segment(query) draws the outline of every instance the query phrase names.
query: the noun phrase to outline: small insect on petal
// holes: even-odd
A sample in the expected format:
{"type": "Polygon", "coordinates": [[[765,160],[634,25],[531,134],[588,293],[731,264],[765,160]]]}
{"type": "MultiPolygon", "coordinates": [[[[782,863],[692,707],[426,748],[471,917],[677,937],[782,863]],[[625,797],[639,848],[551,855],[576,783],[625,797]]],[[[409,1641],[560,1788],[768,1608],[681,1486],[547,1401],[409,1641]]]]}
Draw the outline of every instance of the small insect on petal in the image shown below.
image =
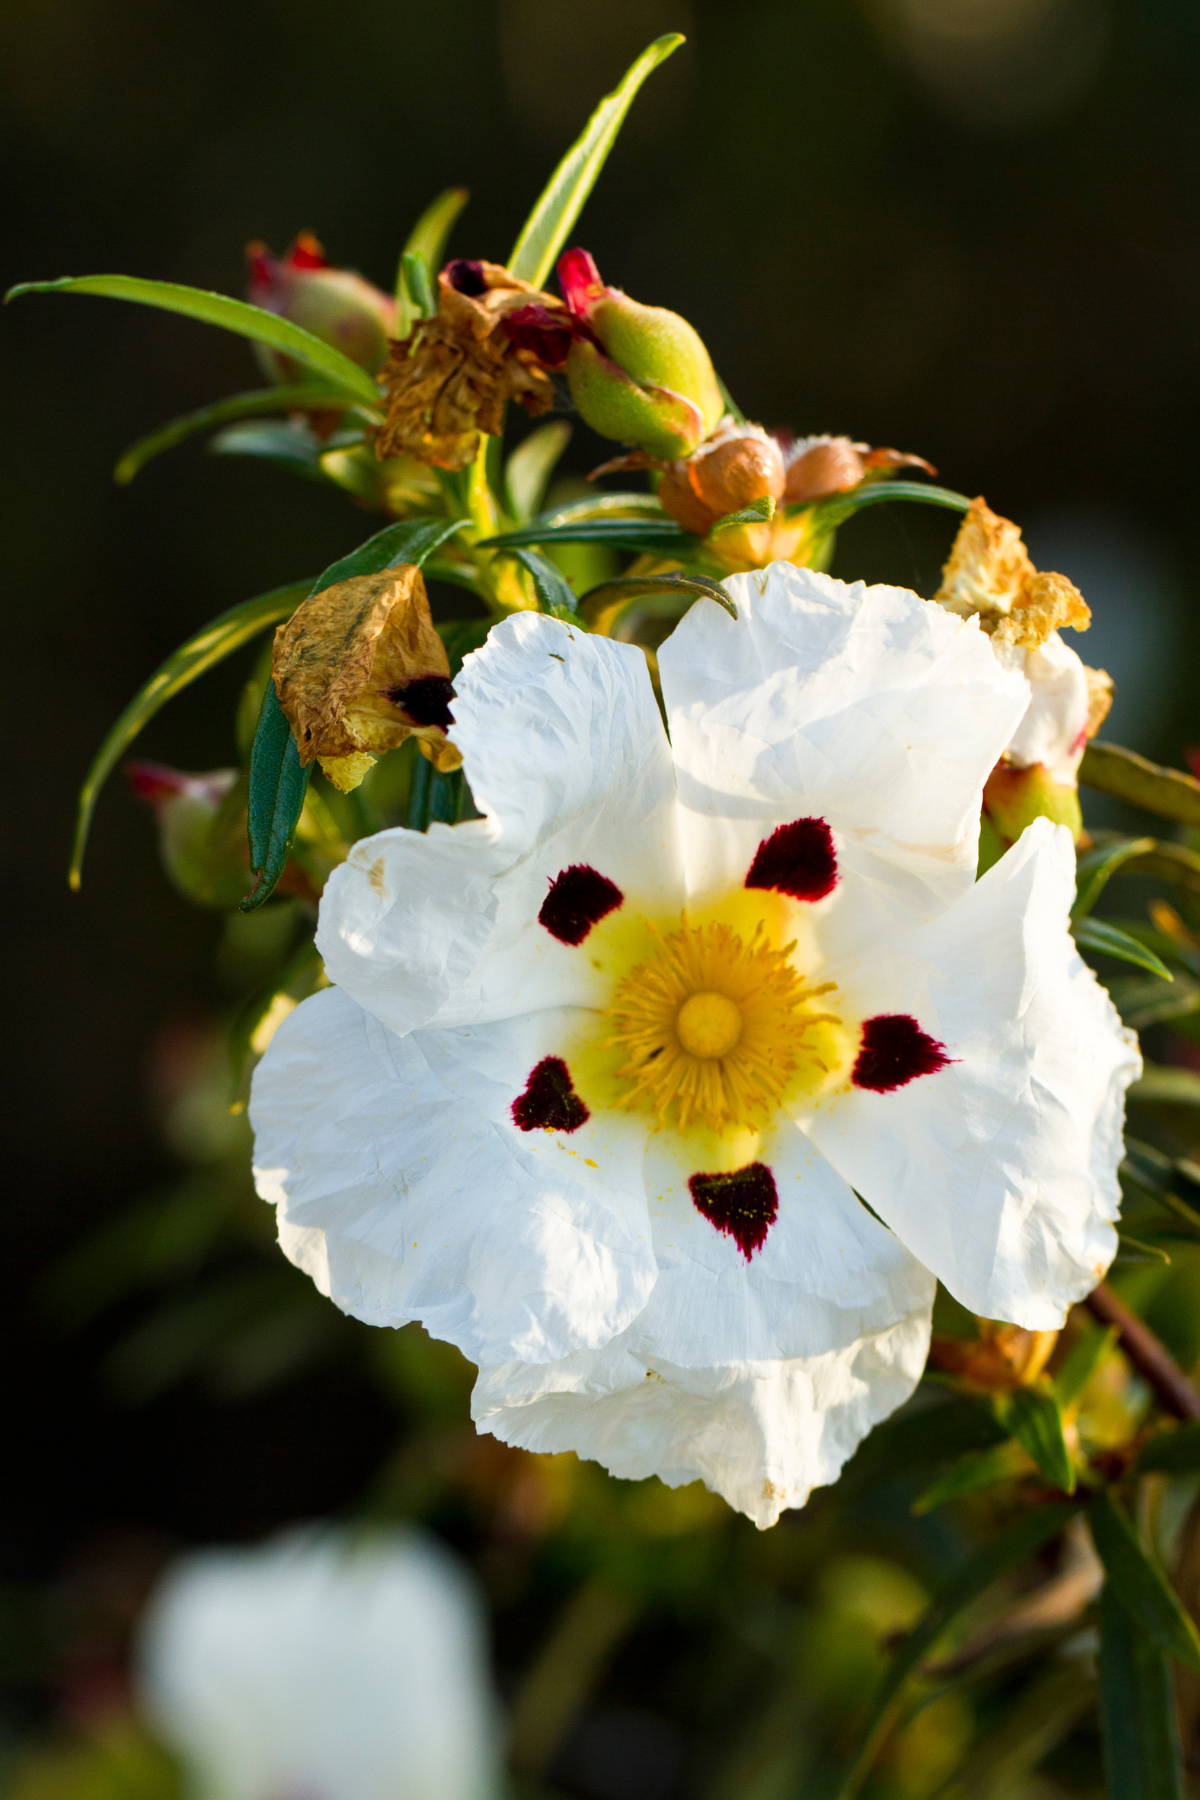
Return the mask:
{"type": "Polygon", "coordinates": [[[524,1131],[539,1129],[573,1132],[585,1123],[590,1115],[588,1108],[575,1092],[567,1065],[560,1057],[547,1057],[536,1065],[529,1077],[524,1091],[512,1105],[512,1117],[518,1128],[524,1131]]]}
{"type": "Polygon", "coordinates": [[[945,1054],[945,1046],[926,1034],[910,1015],[880,1015],[865,1021],[862,1042],[852,1073],[853,1085],[875,1092],[891,1092],[922,1076],[937,1072],[954,1060],[945,1054]]]}
{"type": "Polygon", "coordinates": [[[832,891],[838,879],[836,854],[830,829],[822,818],[807,818],[781,826],[760,843],[744,885],[751,889],[772,889],[804,901],[819,901],[832,891]]]}
{"type": "Polygon", "coordinates": [[[582,943],[594,925],[622,904],[625,895],[613,882],[588,865],[579,864],[568,867],[555,878],[538,914],[539,923],[559,941],[572,946],[582,943]]]}
{"type": "Polygon", "coordinates": [[[694,1175],[689,1178],[688,1187],[697,1208],[717,1230],[732,1237],[747,1262],[762,1245],[778,1214],[778,1195],[773,1175],[767,1166],[757,1162],[728,1173],[694,1175]]]}

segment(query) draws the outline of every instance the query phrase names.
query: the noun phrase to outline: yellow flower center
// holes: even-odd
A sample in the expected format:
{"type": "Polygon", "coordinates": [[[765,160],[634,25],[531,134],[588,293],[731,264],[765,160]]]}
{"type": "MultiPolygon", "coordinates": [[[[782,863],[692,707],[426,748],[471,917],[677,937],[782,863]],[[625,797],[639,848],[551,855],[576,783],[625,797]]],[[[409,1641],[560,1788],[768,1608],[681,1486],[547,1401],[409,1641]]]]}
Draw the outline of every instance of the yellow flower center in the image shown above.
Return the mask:
{"type": "Polygon", "coordinates": [[[609,1043],[626,1053],[616,1077],[627,1086],[624,1105],[647,1104],[663,1121],[673,1107],[680,1130],[697,1118],[717,1131],[729,1124],[743,1125],[775,1109],[802,1061],[825,1071],[826,1065],[805,1038],[815,1025],[840,1022],[834,1014],[807,1011],[807,1003],[836,986],[831,982],[809,989],[790,959],[796,943],[772,949],[760,922],[749,942],[724,922],[695,927],[683,920],[679,930],[662,939],[659,954],[635,967],[618,985],[609,1014],[614,1026],[609,1043]]]}

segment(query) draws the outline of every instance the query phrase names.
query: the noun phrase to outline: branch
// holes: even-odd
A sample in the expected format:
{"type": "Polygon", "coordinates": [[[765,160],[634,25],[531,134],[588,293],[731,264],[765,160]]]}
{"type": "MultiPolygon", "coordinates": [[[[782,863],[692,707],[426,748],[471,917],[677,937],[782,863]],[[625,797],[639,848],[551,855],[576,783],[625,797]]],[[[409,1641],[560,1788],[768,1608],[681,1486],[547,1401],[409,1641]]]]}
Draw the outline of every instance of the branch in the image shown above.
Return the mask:
{"type": "Polygon", "coordinates": [[[1106,1282],[1101,1282],[1083,1303],[1102,1324],[1117,1327],[1120,1345],[1131,1363],[1151,1386],[1164,1408],[1183,1420],[1200,1421],[1200,1397],[1161,1341],[1126,1305],[1106,1282]]]}

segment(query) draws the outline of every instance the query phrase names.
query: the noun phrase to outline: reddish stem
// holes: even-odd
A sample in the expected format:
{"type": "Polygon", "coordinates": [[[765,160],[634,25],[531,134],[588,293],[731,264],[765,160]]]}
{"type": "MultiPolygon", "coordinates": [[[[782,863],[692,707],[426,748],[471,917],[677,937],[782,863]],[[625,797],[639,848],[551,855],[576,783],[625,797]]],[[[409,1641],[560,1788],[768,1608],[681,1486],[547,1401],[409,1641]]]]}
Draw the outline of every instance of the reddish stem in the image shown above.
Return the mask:
{"type": "Polygon", "coordinates": [[[1126,1305],[1106,1282],[1101,1282],[1086,1299],[1085,1305],[1102,1324],[1117,1327],[1121,1347],[1132,1364],[1151,1386],[1163,1407],[1182,1420],[1200,1421],[1200,1397],[1161,1341],[1126,1305]]]}

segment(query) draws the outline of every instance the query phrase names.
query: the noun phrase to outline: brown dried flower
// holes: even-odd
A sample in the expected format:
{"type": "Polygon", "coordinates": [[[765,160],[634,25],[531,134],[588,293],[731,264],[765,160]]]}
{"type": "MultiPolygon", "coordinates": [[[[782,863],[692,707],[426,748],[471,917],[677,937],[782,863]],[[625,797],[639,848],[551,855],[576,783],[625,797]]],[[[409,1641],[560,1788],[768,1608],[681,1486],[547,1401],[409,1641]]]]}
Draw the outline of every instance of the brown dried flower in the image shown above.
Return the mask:
{"type": "Polygon", "coordinates": [[[433,466],[456,470],[468,465],[477,452],[480,433],[499,434],[506,402],[514,398],[533,416],[548,410],[553,400],[553,384],[537,351],[502,328],[507,318],[536,304],[538,316],[570,322],[562,302],[510,274],[504,267],[487,262],[456,260],[439,273],[439,308],[433,317],[419,322],[406,340],[391,342],[389,358],[378,376],[388,398],[388,413],[375,445],[380,459],[406,452],[433,466]]]}
{"type": "Polygon", "coordinates": [[[303,765],[318,760],[329,779],[345,792],[358,785],[376,757],[415,735],[440,770],[458,768],[462,756],[446,738],[452,694],[446,651],[432,624],[422,573],[412,564],[337,583],[306,601],[276,633],[272,671],[280,704],[293,732],[303,765]]]}
{"type": "Polygon", "coordinates": [[[957,535],[935,601],[961,617],[979,616],[980,626],[993,637],[993,642],[1031,650],[1043,644],[1063,624],[1084,631],[1090,623],[1090,609],[1073,583],[1063,575],[1036,571],[1016,524],[992,512],[980,496],[972,502],[957,535]]]}

